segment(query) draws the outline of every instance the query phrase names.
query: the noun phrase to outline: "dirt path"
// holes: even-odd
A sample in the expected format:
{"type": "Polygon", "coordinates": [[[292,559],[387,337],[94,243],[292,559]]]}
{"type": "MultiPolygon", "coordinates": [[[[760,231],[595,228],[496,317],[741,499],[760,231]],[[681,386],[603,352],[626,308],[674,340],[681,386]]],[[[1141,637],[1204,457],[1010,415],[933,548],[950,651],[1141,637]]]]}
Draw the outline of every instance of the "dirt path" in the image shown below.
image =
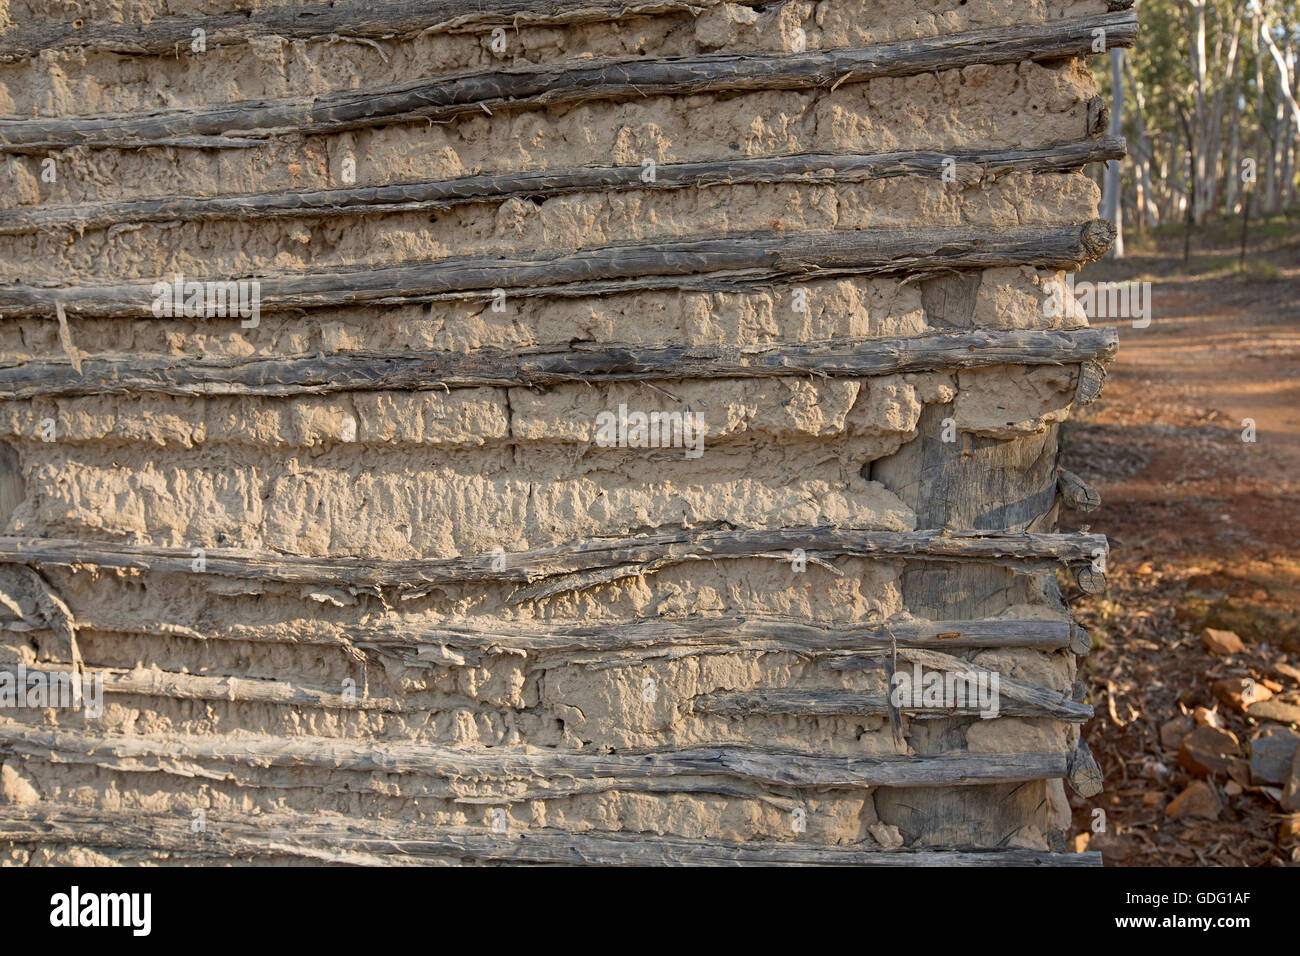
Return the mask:
{"type": "Polygon", "coordinates": [[[1152,280],[1153,321],[1143,330],[1120,321],[1121,352],[1103,396],[1068,428],[1065,439],[1066,464],[1099,487],[1104,503],[1096,513],[1063,515],[1063,526],[1085,524],[1111,537],[1110,588],[1101,598],[1076,598],[1075,606],[1099,646],[1082,672],[1098,715],[1085,731],[1108,777],[1102,796],[1076,805],[1077,844],[1101,850],[1108,864],[1293,865],[1300,860],[1300,843],[1281,831],[1286,816],[1272,792],[1245,769],[1250,742],[1268,723],[1216,701],[1210,685],[1221,678],[1249,677],[1273,689],[1275,702],[1300,706],[1300,683],[1285,670],[1300,663],[1300,254],[1295,235],[1284,236],[1269,249],[1251,251],[1254,273],[1194,275],[1231,255],[1206,237],[1188,275],[1182,273],[1181,246],[1095,268],[1080,278],[1119,281],[1136,278],[1152,280]],[[1160,727],[1177,718],[1182,732],[1196,723],[1216,723],[1237,737],[1241,756],[1229,772],[1208,778],[1222,807],[1216,819],[1168,818],[1164,808],[1195,779],[1177,764],[1177,732],[1160,727]],[[1203,647],[1200,635],[1205,625],[1235,630],[1246,643],[1245,653],[1216,657],[1203,647]],[[1090,833],[1095,806],[1106,810],[1106,832],[1090,833]],[[1255,442],[1243,441],[1244,419],[1254,420],[1255,442]]]}

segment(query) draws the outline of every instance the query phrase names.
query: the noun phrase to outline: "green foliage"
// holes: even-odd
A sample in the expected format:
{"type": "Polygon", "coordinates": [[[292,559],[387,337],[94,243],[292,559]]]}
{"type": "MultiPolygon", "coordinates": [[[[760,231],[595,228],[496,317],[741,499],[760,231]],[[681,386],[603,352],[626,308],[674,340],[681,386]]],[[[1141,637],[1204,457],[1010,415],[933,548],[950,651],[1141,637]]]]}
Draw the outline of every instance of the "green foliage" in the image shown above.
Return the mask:
{"type": "MultiPolygon", "coordinates": [[[[1255,159],[1257,182],[1244,186],[1256,200],[1255,211],[1278,211],[1295,200],[1295,184],[1300,165],[1297,130],[1280,89],[1278,66],[1255,32],[1258,23],[1249,0],[1138,0],[1136,7],[1141,26],[1137,46],[1125,52],[1128,68],[1123,110],[1123,130],[1130,143],[1131,160],[1125,164],[1123,193],[1130,216],[1137,211],[1138,163],[1147,163],[1147,201],[1159,207],[1162,224],[1178,223],[1186,213],[1184,202],[1197,166],[1189,157],[1198,149],[1213,202],[1198,210],[1200,219],[1240,212],[1240,159],[1255,159]],[[1200,104],[1194,55],[1196,11],[1204,5],[1205,40],[1205,71],[1200,104]],[[1230,56],[1235,31],[1239,31],[1236,59],[1230,56]]],[[[1300,0],[1261,0],[1261,15],[1285,55],[1300,63],[1294,52],[1300,44],[1300,0]]],[[[1114,100],[1107,57],[1095,57],[1091,66],[1103,94],[1114,100]]],[[[1300,86],[1300,69],[1291,69],[1290,89],[1300,86]]],[[[1132,234],[1134,223],[1130,217],[1125,229],[1132,234]]]]}

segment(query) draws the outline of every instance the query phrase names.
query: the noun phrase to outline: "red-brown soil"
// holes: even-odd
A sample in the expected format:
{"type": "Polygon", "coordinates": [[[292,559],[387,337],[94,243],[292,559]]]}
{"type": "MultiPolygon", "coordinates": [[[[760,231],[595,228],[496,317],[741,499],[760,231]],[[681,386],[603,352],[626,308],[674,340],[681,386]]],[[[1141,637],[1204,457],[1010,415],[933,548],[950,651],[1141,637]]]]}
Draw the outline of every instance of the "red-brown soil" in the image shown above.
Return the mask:
{"type": "Polygon", "coordinates": [[[1244,754],[1265,723],[1215,702],[1212,681],[1243,676],[1281,686],[1274,700],[1300,705],[1300,683],[1275,669],[1279,663],[1300,666],[1300,244],[1299,218],[1294,228],[1275,220],[1239,270],[1233,261],[1232,226],[1207,229],[1195,235],[1189,268],[1184,268],[1180,236],[1146,246],[1151,253],[1097,265],[1080,277],[1095,280],[1152,279],[1153,317],[1149,328],[1133,329],[1128,321],[1093,320],[1120,326],[1121,349],[1101,399],[1081,412],[1065,431],[1065,464],[1098,487],[1104,504],[1092,514],[1064,513],[1062,527],[1088,525],[1111,539],[1107,592],[1099,597],[1075,596],[1075,611],[1098,645],[1080,671],[1097,714],[1084,731],[1106,775],[1106,791],[1091,800],[1076,800],[1074,846],[1101,850],[1107,865],[1293,865],[1300,861],[1300,842],[1278,836],[1285,814],[1272,791],[1253,785],[1243,761],[1229,774],[1210,778],[1223,808],[1217,820],[1169,819],[1164,808],[1194,779],[1176,765],[1176,753],[1161,747],[1160,726],[1203,706],[1240,739],[1244,754]],[[1200,635],[1206,625],[1235,631],[1246,644],[1246,653],[1216,657],[1202,646],[1200,635]],[[1105,833],[1091,833],[1095,807],[1105,809],[1105,833]],[[1244,418],[1255,422],[1255,442],[1243,442],[1244,418]]]}

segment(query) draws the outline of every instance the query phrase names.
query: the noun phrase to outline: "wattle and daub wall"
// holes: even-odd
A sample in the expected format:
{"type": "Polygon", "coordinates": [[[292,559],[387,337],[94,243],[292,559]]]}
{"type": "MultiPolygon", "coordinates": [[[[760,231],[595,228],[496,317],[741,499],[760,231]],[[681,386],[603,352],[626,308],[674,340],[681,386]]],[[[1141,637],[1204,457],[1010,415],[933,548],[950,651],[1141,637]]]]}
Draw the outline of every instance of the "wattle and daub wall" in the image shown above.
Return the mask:
{"type": "Polygon", "coordinates": [[[0,844],[6,863],[175,861],[1096,862],[1062,854],[1068,781],[1086,798],[1100,779],[1078,729],[1091,713],[1074,678],[1089,637],[1070,622],[1067,595],[1104,585],[1104,537],[1056,530],[1058,499],[1095,505],[1093,491],[1056,465],[1059,422],[1098,392],[1116,335],[1050,303],[1053,283],[1110,245],[1086,164],[1122,156],[1085,59],[1135,38],[1134,14],[1105,0],[788,0],[784,2],[467,0],[241,9],[233,0],[11,0],[0,12],[0,610],[0,669],[27,682],[76,669],[104,687],[101,707],[0,706],[0,844]],[[897,699],[898,676],[995,675],[997,717],[976,701],[897,699]],[[667,413],[685,430],[641,441],[637,416],[667,413]],[[208,300],[184,282],[243,282],[208,300]]]}

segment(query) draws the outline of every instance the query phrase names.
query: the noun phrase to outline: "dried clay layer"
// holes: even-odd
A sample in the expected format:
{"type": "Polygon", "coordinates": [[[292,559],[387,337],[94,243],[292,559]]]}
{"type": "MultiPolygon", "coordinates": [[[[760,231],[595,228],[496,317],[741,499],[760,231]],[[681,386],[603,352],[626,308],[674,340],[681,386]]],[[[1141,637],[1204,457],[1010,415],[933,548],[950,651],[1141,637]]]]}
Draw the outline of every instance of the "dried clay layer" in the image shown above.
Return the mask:
{"type": "MultiPolygon", "coordinates": [[[[357,675],[360,646],[394,662],[425,669],[502,653],[515,664],[562,661],[598,663],[604,653],[614,663],[674,656],[672,650],[723,649],[745,638],[755,647],[818,655],[824,651],[916,646],[937,649],[1006,646],[1058,649],[1068,643],[1057,627],[980,625],[986,618],[1060,622],[1065,616],[1053,566],[1033,568],[1020,561],[978,568],[1005,591],[998,604],[979,591],[954,595],[949,608],[927,613],[924,570],[960,586],[968,566],[918,557],[840,556],[813,549],[805,566],[796,563],[790,549],[765,551],[756,556],[674,562],[644,573],[562,590],[541,600],[522,598],[520,584],[490,580],[447,582],[402,592],[341,584],[257,581],[192,570],[145,572],[95,568],[90,563],[75,571],[48,566],[41,573],[68,604],[78,627],[90,633],[185,638],[173,646],[206,656],[200,660],[219,669],[246,661],[249,677],[271,679],[278,664],[305,680],[333,682],[357,675]],[[226,643],[303,645],[301,649],[268,647],[232,657],[226,643]],[[968,619],[971,623],[918,630],[909,614],[928,620],[968,619]],[[664,633],[642,634],[646,622],[679,622],[664,633]],[[735,621],[788,623],[755,633],[735,621]],[[836,638],[843,628],[861,630],[836,638]],[[799,621],[815,630],[804,635],[799,621]]],[[[9,566],[6,589],[32,626],[54,627],[30,606],[34,581],[18,567],[9,566]]],[[[65,658],[51,630],[38,644],[44,660],[65,658]]],[[[104,665],[133,666],[135,661],[112,656],[104,665]]]]}
{"type": "Polygon", "coordinates": [[[917,838],[906,851],[893,852],[926,812],[916,808],[918,790],[878,790],[879,819],[871,823],[872,799],[848,796],[852,823],[840,832],[838,794],[822,794],[769,815],[773,821],[783,818],[789,831],[764,840],[738,836],[749,828],[724,825],[726,800],[622,797],[602,808],[596,828],[566,830],[545,825],[537,807],[507,814],[502,807],[481,809],[468,824],[448,826],[371,821],[359,826],[354,816],[335,813],[212,813],[98,809],[63,804],[14,806],[0,811],[0,865],[126,866],[139,865],[528,865],[782,865],[831,864],[882,867],[949,866],[1100,866],[1100,854],[1043,853],[1044,828],[1057,829],[1070,810],[1058,785],[1035,781],[964,789],[963,802],[978,821],[965,832],[978,832],[977,843],[1000,850],[942,850],[960,838],[951,823],[917,838]],[[684,838],[660,835],[656,827],[645,828],[643,809],[663,806],[716,821],[712,830],[726,829],[735,839],[684,838]],[[635,819],[641,832],[614,833],[601,826],[606,820],[635,819]],[[801,839],[811,828],[808,813],[821,813],[820,841],[801,839]],[[882,822],[896,817],[899,826],[882,822]]]}
{"type": "MultiPolygon", "coordinates": [[[[923,400],[953,399],[952,425],[977,434],[1007,436],[1041,431],[1069,415],[1077,376],[1072,368],[1046,366],[1009,376],[1000,368],[962,372],[955,383],[943,375],[841,382],[816,387],[799,380],[720,383],[706,394],[695,384],[690,426],[713,421],[714,434],[671,429],[684,407],[655,389],[617,385],[603,395],[585,386],[513,397],[485,389],[479,404],[461,404],[442,395],[346,394],[336,401],[300,400],[279,412],[243,419],[222,417],[242,406],[218,399],[213,424],[230,436],[212,444],[183,441],[182,411],[208,401],[178,398],[150,429],[150,415],[129,399],[95,417],[64,418],[69,444],[32,438],[16,443],[27,493],[7,523],[14,533],[135,535],[163,545],[268,547],[303,554],[431,555],[538,547],[580,537],[679,524],[710,525],[726,520],[750,527],[827,524],[896,530],[915,527],[909,510],[896,497],[860,477],[866,467],[915,437],[923,400]],[[424,460],[427,443],[414,431],[403,445],[381,439],[413,426],[411,409],[434,421],[433,436],[455,437],[480,423],[500,425],[503,411],[514,440],[481,436],[482,446],[443,447],[435,461],[424,460]],[[653,449],[632,448],[618,433],[619,406],[661,415],[653,449]],[[298,452],[248,441],[287,426],[289,436],[324,428],[335,433],[298,452]],[[152,431],[165,442],[143,445],[132,436],[152,431]],[[464,416],[464,425],[438,418],[444,409],[464,416]],[[165,443],[180,428],[181,441],[165,443]]],[[[15,427],[29,435],[45,418],[15,427]]]]}
{"type": "MultiPolygon", "coordinates": [[[[1105,553],[1101,536],[1056,533],[1058,424],[1100,386],[1100,366],[1070,343],[1101,340],[1077,309],[1051,309],[1058,271],[1100,254],[1096,189],[1062,151],[1100,148],[1106,112],[1072,34],[1030,62],[969,66],[793,90],[660,94],[566,103],[574,89],[453,117],[493,90],[466,82],[436,119],[335,131],[360,104],[327,98],[305,134],[292,107],[229,118],[230,127],[279,130],[239,148],[97,146],[55,150],[53,183],[42,151],[0,160],[0,302],[0,402],[0,673],[79,666],[106,685],[103,713],[18,707],[0,719],[0,863],[150,861],[182,831],[178,857],[370,862],[395,848],[359,835],[437,833],[464,859],[500,859],[486,841],[535,833],[535,854],[609,837],[777,848],[1014,847],[1040,851],[1069,820],[1061,777],[1074,778],[1087,706],[1075,685],[1082,632],[1071,626],[1057,575],[1105,553]],[[303,213],[287,196],[288,215],[239,217],[188,206],[172,218],[88,204],[180,196],[182,201],[557,171],[560,188],[452,186],[442,206],[303,213]],[[131,298],[156,277],[178,273],[192,279],[266,277],[266,304],[258,318],[158,317],[131,298]],[[923,150],[882,175],[673,182],[674,164],[923,150]],[[877,355],[944,340],[931,363],[791,375],[776,357],[754,374],[735,345],[798,346],[839,353],[862,341],[877,355]],[[973,671],[1000,679],[996,718],[973,707],[890,706],[891,675],[973,671]],[[639,447],[607,429],[627,412],[700,426],[664,447],[639,447]],[[654,163],[672,184],[563,185],[572,170],[654,163]],[[416,378],[399,378],[370,354],[409,349],[416,378]],[[996,351],[1047,330],[1051,348],[1033,358],[996,351]],[[201,394],[226,368],[248,394],[201,394]],[[955,183],[937,175],[944,151],[962,154],[955,183]],[[980,153],[1055,149],[1009,165],[980,153]],[[660,262],[650,243],[669,243],[690,261],[660,262]],[[348,839],[324,837],[336,819],[355,821],[348,839]],[[194,809],[212,813],[211,830],[190,830],[194,809]],[[684,246],[707,234],[736,248],[684,246]]],[[[15,151],[47,134],[29,118],[124,114],[366,90],[447,72],[751,51],[782,54],[781,86],[804,85],[794,53],[1104,15],[1102,0],[923,2],[908,11],[865,1],[673,6],[652,16],[564,25],[510,24],[500,57],[483,22],[365,42],[260,38],[166,58],[68,49],[0,67],[1,134],[15,151]]],[[[97,0],[77,15],[132,20],[223,9],[97,0]]],[[[0,37],[0,61],[30,21],[69,19],[61,6],[18,0],[0,37]]],[[[382,123],[407,108],[401,94],[361,120],[382,123]]],[[[77,142],[77,123],[50,124],[51,136],[77,142]]],[[[159,139],[170,118],[136,131],[159,139]]]]}
{"type": "MultiPolygon", "coordinates": [[[[70,314],[67,340],[79,355],[160,355],[221,360],[397,350],[467,353],[477,348],[517,350],[574,342],[648,346],[739,346],[918,336],[962,329],[1077,329],[1087,324],[1086,316],[1065,299],[1066,309],[1055,309],[1064,275],[1051,270],[1010,266],[965,272],[961,281],[939,287],[913,277],[820,279],[766,282],[728,292],[656,291],[553,297],[508,296],[501,302],[488,290],[467,300],[318,309],[313,312],[262,312],[253,328],[251,317],[123,319],[70,314]]],[[[55,314],[0,320],[0,350],[10,362],[68,358],[55,314]]]]}
{"type": "Polygon", "coordinates": [[[344,186],[344,161],[354,163],[357,186],[450,179],[479,174],[563,169],[592,165],[641,166],[645,160],[668,164],[825,152],[879,153],[906,150],[1033,148],[1076,140],[1102,132],[1096,82],[1083,64],[1072,60],[1053,64],[976,65],[935,74],[880,78],[824,91],[787,91],[647,97],[619,102],[597,101],[540,110],[468,114],[437,123],[417,122],[320,135],[283,135],[251,148],[206,150],[173,147],[65,150],[56,157],[56,182],[42,180],[42,155],[8,157],[0,169],[5,204],[10,206],[170,196],[211,196],[344,186]]]}
{"type": "Polygon", "coordinates": [[[93,230],[82,235],[65,231],[0,237],[0,282],[79,284],[183,275],[194,278],[222,278],[280,272],[422,262],[456,256],[505,256],[523,259],[542,249],[548,257],[610,244],[749,233],[947,227],[1063,226],[1089,221],[1096,215],[1100,191],[1086,175],[1009,175],[975,189],[917,178],[834,185],[767,184],[664,191],[640,190],[555,197],[541,203],[513,197],[499,204],[464,205],[443,211],[395,213],[379,217],[329,216],[304,219],[145,224],[129,230],[93,230]]]}
{"type": "Polygon", "coordinates": [[[855,438],[854,453],[878,459],[914,438],[923,404],[955,402],[951,414],[953,432],[1003,437],[1039,432],[1068,412],[1076,380],[1071,369],[1052,366],[1017,369],[1009,384],[1005,368],[995,368],[837,379],[791,377],[695,379],[660,383],[565,384],[544,388],[466,388],[420,391],[361,391],[301,397],[140,395],[43,398],[0,402],[0,439],[54,446],[28,451],[32,462],[76,455],[77,446],[102,444],[112,449],[128,444],[172,450],[231,445],[289,453],[312,451],[311,464],[327,451],[342,455],[430,448],[485,448],[484,467],[498,460],[501,448],[511,446],[528,456],[553,445],[567,456],[560,477],[590,468],[634,467],[612,448],[643,449],[629,459],[703,458],[703,448],[732,454],[757,444],[825,440],[827,448],[842,449],[838,438],[855,438]],[[617,440],[620,405],[682,431],[678,443],[617,440]]]}
{"type": "MultiPolygon", "coordinates": [[[[992,0],[959,4],[937,0],[911,5],[905,16],[870,0],[813,3],[791,0],[757,11],[743,5],[692,0],[695,10],[676,9],[650,16],[613,16],[629,4],[606,4],[604,21],[565,26],[504,15],[504,50],[492,50],[494,23],[456,33],[437,29],[436,7],[419,20],[427,31],[401,36],[373,35],[345,43],[346,29],[324,30],[315,38],[278,35],[265,5],[242,23],[246,36],[265,22],[269,29],[243,43],[227,43],[220,10],[206,6],[194,24],[175,24],[178,40],[159,52],[128,55],[108,51],[120,33],[109,33],[111,23],[132,15],[121,9],[98,16],[79,3],[80,30],[67,32],[61,9],[52,15],[9,7],[6,34],[0,36],[0,57],[15,60],[0,67],[0,112],[22,115],[119,112],[283,96],[307,96],[355,86],[360,75],[371,85],[385,85],[436,72],[509,69],[583,58],[676,57],[718,52],[783,52],[851,47],[938,36],[983,28],[1102,15],[1109,5],[1099,0],[1036,0],[1011,8],[992,0]],[[197,53],[191,48],[193,26],[205,28],[207,49],[197,53]],[[43,41],[54,48],[38,58],[20,59],[43,41]],[[77,34],[87,46],[74,47],[77,34]]],[[[397,5],[353,4],[374,25],[397,5]]],[[[146,49],[168,24],[156,24],[136,42],[146,49]]],[[[584,9],[584,4],[558,4],[560,10],[571,15],[584,9]]],[[[330,5],[346,27],[339,5],[330,5]]]]}
{"type": "MultiPolygon", "coordinates": [[[[885,650],[869,661],[832,662],[829,668],[788,654],[719,648],[687,658],[615,662],[595,668],[563,663],[533,669],[507,656],[484,655],[473,668],[445,667],[425,660],[420,668],[374,661],[364,671],[353,661],[341,679],[326,681],[300,678],[291,664],[321,656],[320,649],[292,649],[224,642],[205,653],[186,640],[130,640],[86,630],[78,640],[91,677],[104,676],[103,714],[63,713],[48,721],[40,708],[20,708],[11,716],[16,724],[99,733],[225,735],[255,733],[269,736],[423,742],[455,747],[535,746],[591,753],[715,746],[760,746],[827,754],[1058,752],[1066,749],[1068,724],[1080,723],[1091,712],[1069,698],[1070,678],[1062,655],[1026,649],[971,652],[966,657],[927,651],[914,656],[939,659],[955,671],[998,673],[998,698],[977,697],[945,712],[909,706],[902,713],[903,744],[892,735],[885,650]],[[239,659],[279,664],[274,681],[245,678],[239,659]],[[1038,682],[1012,677],[1002,667],[1039,674],[1038,682]],[[150,667],[138,667],[132,655],[152,654],[150,667]],[[950,721],[938,737],[929,729],[936,719],[950,721]]],[[[21,654],[5,653],[4,670],[60,670],[60,665],[24,661],[21,654]]],[[[898,666],[911,668],[910,651],[900,649],[898,666]]]]}
{"type": "MultiPolygon", "coordinates": [[[[952,834],[942,831],[927,841],[923,829],[911,826],[913,815],[897,803],[916,790],[827,789],[751,794],[738,787],[722,795],[686,780],[673,792],[638,793],[622,791],[548,799],[498,800],[494,804],[457,804],[418,794],[404,795],[396,785],[376,780],[367,793],[347,793],[341,783],[332,791],[303,791],[317,802],[300,810],[321,822],[341,814],[358,828],[366,805],[377,808],[365,822],[376,827],[383,820],[405,820],[404,835],[426,832],[435,838],[457,832],[491,841],[494,823],[518,840],[528,834],[565,833],[597,836],[614,831],[653,839],[657,834],[696,840],[764,841],[779,847],[855,847],[867,852],[897,848],[902,836],[925,846],[951,846],[952,834]],[[790,825],[796,807],[806,820],[797,836],[790,825]]],[[[238,853],[246,864],[250,857],[295,857],[303,844],[276,831],[273,817],[288,792],[271,787],[239,788],[235,783],[193,782],[182,792],[167,791],[147,800],[136,788],[156,785],[147,771],[131,773],[75,767],[60,768],[71,786],[37,789],[35,776],[51,779],[46,765],[13,761],[0,769],[18,800],[36,801],[44,791],[57,790],[67,802],[103,789],[120,794],[123,818],[140,808],[182,820],[188,830],[198,809],[211,810],[209,835],[191,835],[183,852],[170,860],[229,856],[231,850],[220,822],[222,814],[246,822],[254,833],[244,846],[260,846],[260,853],[238,853]]],[[[1001,805],[1002,813],[973,822],[965,828],[984,844],[1046,849],[1045,830],[1059,826],[1049,809],[1050,783],[1040,780],[967,789],[967,798],[1001,805]]],[[[0,859],[37,863],[111,864],[140,858],[64,845],[49,837],[33,847],[27,840],[8,849],[0,841],[0,859]]],[[[354,854],[337,861],[324,851],[317,858],[329,862],[378,862],[385,857],[354,854]]],[[[509,851],[500,847],[498,859],[511,859],[509,851]]],[[[158,833],[162,827],[148,827],[146,834],[158,833]]],[[[82,830],[81,841],[88,842],[89,830],[82,830]]],[[[389,839],[379,845],[401,846],[389,839]]]]}

